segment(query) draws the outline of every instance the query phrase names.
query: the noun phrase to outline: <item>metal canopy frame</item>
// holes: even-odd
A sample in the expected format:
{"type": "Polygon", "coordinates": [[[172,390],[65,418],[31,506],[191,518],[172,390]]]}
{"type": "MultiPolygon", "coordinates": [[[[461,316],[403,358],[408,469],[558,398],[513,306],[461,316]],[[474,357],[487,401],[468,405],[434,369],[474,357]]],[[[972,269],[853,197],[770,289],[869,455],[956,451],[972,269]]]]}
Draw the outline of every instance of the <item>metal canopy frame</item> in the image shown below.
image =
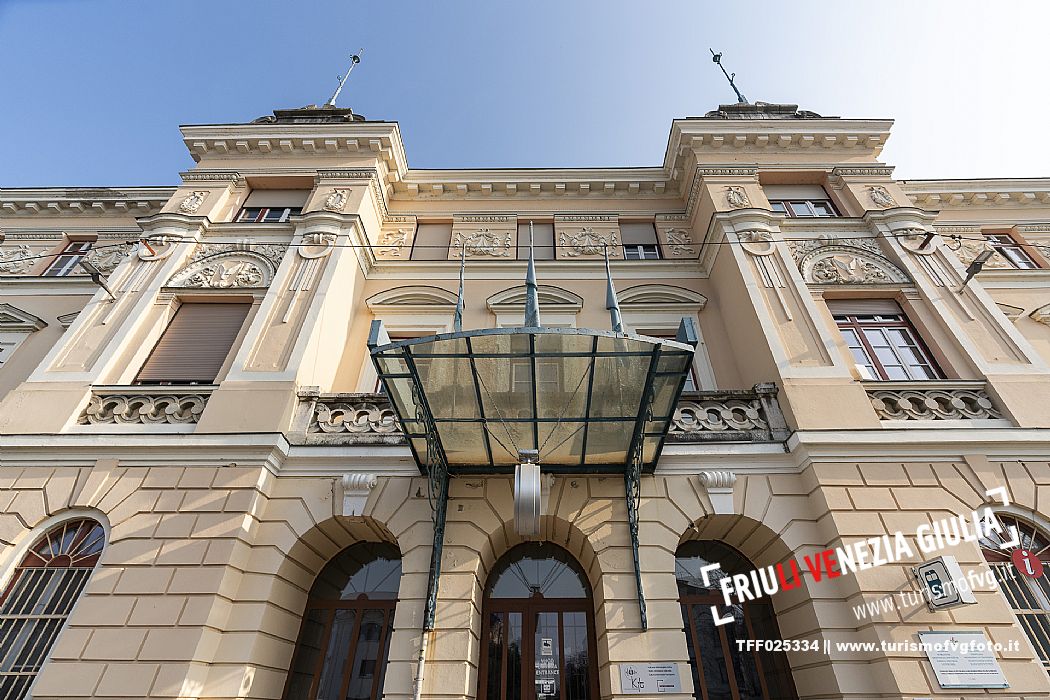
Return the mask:
{"type": "MultiPolygon", "coordinates": [[[[528,449],[540,451],[539,458],[547,472],[570,473],[623,473],[642,631],[647,630],[647,615],[640,570],[638,520],[641,492],[641,474],[653,472],[664,444],[672,416],[685,383],[698,340],[692,319],[683,318],[675,341],[610,331],[535,326],[464,331],[391,342],[380,320],[373,321],[368,341],[371,358],[399,419],[419,469],[429,480],[429,492],[434,513],[434,538],[423,629],[433,631],[447,509],[449,478],[457,474],[512,473],[513,463],[496,464],[497,447],[517,462],[519,445],[514,453],[492,430],[490,424],[501,424],[513,444],[513,436],[508,423],[531,427],[528,449]],[[453,361],[470,370],[471,380],[467,390],[475,402],[470,416],[436,415],[427,392],[428,382],[419,365],[435,361],[453,361]],[[613,415],[596,415],[596,407],[607,402],[607,397],[594,395],[600,359],[647,362],[641,391],[629,410],[613,415]],[[528,367],[530,416],[505,416],[479,373],[478,362],[497,358],[528,367]],[[570,359],[586,359],[586,367],[561,413],[540,412],[541,397],[538,362],[570,359]],[[474,458],[466,460],[451,458],[442,441],[442,427],[460,423],[481,425],[484,462],[474,458]],[[592,425],[618,422],[631,433],[620,460],[588,460],[588,448],[602,436],[592,436],[592,425]],[[545,462],[542,450],[565,420],[581,425],[564,439],[563,443],[582,430],[578,462],[545,462]],[[572,337],[573,350],[538,350],[537,339],[544,346],[550,336],[572,337]],[[486,352],[482,347],[495,336],[509,336],[505,352],[486,352]],[[584,391],[583,411],[568,417],[569,407],[580,391],[584,391]],[[527,339],[527,352],[513,352],[514,339],[527,339]],[[541,426],[554,423],[541,443],[541,426]]],[[[505,395],[516,393],[511,369],[510,390],[505,395]]]]}
{"type": "Polygon", "coordinates": [[[513,473],[520,449],[540,450],[539,459],[548,473],[627,473],[636,462],[643,474],[654,471],[695,350],[696,332],[690,319],[684,319],[676,341],[600,330],[539,327],[498,328],[455,332],[390,342],[380,321],[373,321],[368,343],[373,362],[398,417],[417,465],[423,475],[430,472],[432,443],[435,439],[449,475],[513,473]],[[459,371],[469,371],[470,378],[461,377],[457,386],[464,393],[450,397],[469,404],[466,415],[451,415],[445,406],[432,406],[432,392],[448,392],[451,384],[436,387],[425,375],[433,362],[456,363],[459,371]],[[607,387],[608,377],[596,379],[611,359],[627,373],[631,366],[645,365],[644,375],[635,376],[642,389],[627,387],[631,394],[614,412],[609,396],[594,393],[607,387]],[[610,431],[621,425],[631,437],[612,459],[593,452],[602,436],[598,423],[610,431]],[[472,425],[479,426],[481,447],[465,458],[460,445],[442,445],[442,436],[472,425]],[[548,406],[552,393],[545,391],[538,373],[544,364],[557,368],[563,406],[548,406]],[[580,432],[578,459],[554,458],[543,452],[548,443],[563,444],[574,437],[580,432]],[[523,368],[526,382],[490,373],[488,383],[478,365],[505,361],[507,372],[523,368]],[[523,415],[510,415],[501,402],[512,397],[529,410],[523,415]],[[493,396],[493,377],[502,382],[504,390],[493,396]],[[565,425],[579,426],[567,435],[556,433],[565,425]],[[578,374],[564,378],[561,367],[574,368],[578,374]],[[549,348],[564,342],[573,346],[567,350],[549,348]],[[578,373],[585,362],[584,374],[578,373]]]}

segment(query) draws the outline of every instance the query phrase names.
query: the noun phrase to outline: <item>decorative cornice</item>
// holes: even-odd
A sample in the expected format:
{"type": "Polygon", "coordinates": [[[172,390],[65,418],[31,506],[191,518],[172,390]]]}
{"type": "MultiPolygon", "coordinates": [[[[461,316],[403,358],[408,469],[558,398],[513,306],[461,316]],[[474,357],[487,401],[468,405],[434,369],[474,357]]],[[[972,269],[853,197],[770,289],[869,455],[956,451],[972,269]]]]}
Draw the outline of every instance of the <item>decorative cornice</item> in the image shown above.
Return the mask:
{"type": "Polygon", "coordinates": [[[888,166],[875,166],[871,167],[836,167],[832,169],[831,176],[850,177],[891,177],[894,171],[894,167],[888,166]]]}
{"type": "Polygon", "coordinates": [[[143,216],[158,212],[175,192],[175,188],[76,188],[46,189],[0,189],[0,214],[20,216],[97,216],[120,215],[143,216]]]}
{"type": "Polygon", "coordinates": [[[239,180],[243,177],[240,172],[229,170],[191,170],[180,173],[180,176],[184,182],[234,182],[239,180]]]}
{"type": "Polygon", "coordinates": [[[1040,178],[1028,178],[1026,179],[1000,179],[901,181],[899,184],[914,201],[925,206],[944,207],[992,206],[1016,206],[1032,204],[1050,204],[1050,179],[1040,178]]]}

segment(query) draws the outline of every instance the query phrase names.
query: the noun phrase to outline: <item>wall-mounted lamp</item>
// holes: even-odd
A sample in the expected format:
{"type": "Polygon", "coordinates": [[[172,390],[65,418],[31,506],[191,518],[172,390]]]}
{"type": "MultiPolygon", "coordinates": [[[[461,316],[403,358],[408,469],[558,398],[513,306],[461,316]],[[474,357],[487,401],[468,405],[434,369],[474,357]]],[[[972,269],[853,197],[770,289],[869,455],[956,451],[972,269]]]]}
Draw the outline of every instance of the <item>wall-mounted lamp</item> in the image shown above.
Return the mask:
{"type": "Polygon", "coordinates": [[[993,248],[989,248],[981,252],[969,265],[966,270],[966,276],[957,293],[961,293],[975,275],[982,271],[985,264],[996,252],[993,248]]]}
{"type": "Polygon", "coordinates": [[[80,260],[78,264],[89,276],[92,282],[107,292],[111,299],[115,301],[116,297],[106,284],[102,276],[101,271],[90,262],[85,260],[80,260]]]}

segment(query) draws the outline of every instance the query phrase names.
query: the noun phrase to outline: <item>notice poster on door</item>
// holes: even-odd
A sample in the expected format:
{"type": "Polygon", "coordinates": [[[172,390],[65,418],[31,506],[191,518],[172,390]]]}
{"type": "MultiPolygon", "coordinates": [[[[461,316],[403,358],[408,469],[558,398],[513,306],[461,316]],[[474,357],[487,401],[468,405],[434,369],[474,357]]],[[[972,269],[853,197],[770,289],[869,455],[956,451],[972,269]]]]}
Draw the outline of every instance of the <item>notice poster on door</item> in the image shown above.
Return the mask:
{"type": "Polygon", "coordinates": [[[535,686],[537,698],[547,698],[559,695],[558,682],[559,671],[557,662],[552,658],[552,654],[545,654],[536,660],[535,669],[535,686]]]}

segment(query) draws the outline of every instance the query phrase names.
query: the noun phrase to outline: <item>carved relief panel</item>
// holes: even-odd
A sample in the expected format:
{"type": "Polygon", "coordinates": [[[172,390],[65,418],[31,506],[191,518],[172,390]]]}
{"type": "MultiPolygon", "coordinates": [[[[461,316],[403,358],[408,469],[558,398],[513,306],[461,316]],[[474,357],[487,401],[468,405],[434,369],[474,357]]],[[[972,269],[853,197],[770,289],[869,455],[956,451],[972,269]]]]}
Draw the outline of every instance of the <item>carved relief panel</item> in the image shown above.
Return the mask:
{"type": "Polygon", "coordinates": [[[516,259],[517,231],[517,217],[512,215],[456,215],[454,219],[448,259],[458,260],[463,251],[468,258],[509,259],[516,259]]]}
{"type": "Polygon", "coordinates": [[[617,215],[562,215],[555,218],[556,259],[603,259],[607,248],[610,259],[623,259],[623,252],[617,215]]]}
{"type": "Polygon", "coordinates": [[[657,215],[655,222],[658,242],[664,259],[694,259],[698,257],[700,249],[699,241],[695,240],[685,215],[679,214],[657,215]]]}
{"type": "Polygon", "coordinates": [[[386,219],[376,235],[370,236],[373,253],[378,260],[409,260],[416,228],[416,220],[414,216],[391,216],[386,219]]]}

